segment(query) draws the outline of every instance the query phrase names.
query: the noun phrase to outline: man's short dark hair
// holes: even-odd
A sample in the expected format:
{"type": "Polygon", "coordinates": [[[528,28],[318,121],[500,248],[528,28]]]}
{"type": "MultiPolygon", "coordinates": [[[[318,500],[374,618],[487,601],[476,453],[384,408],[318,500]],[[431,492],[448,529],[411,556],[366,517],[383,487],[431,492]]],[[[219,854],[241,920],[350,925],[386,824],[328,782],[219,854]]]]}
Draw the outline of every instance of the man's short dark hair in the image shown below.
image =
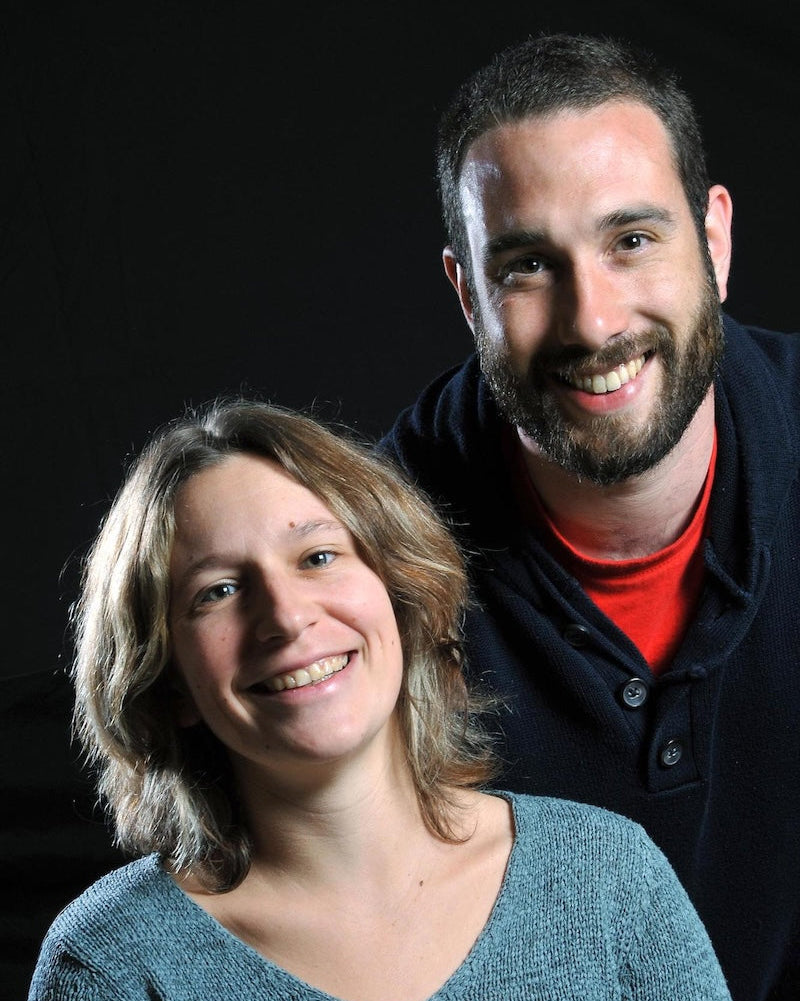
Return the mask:
{"type": "Polygon", "coordinates": [[[579,35],[554,34],[536,36],[502,50],[460,86],[440,120],[437,150],[438,178],[443,217],[449,243],[459,263],[470,273],[468,247],[459,189],[461,169],[470,146],[477,138],[497,125],[546,116],[566,110],[588,110],[610,101],[635,101],[651,108],[663,123],[674,152],[676,166],[701,240],[705,239],[704,221],[707,209],[709,179],[699,122],[690,98],[678,84],[675,73],[659,65],[649,52],[634,49],[619,40],[579,35]]]}

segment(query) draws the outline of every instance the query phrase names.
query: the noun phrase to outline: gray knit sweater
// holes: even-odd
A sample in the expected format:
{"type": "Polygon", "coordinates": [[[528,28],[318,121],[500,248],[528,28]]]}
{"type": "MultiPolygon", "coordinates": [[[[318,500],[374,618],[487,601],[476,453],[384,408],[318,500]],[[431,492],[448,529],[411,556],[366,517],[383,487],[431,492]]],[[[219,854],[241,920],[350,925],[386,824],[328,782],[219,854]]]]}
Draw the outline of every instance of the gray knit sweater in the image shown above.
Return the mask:
{"type": "MultiPolygon", "coordinates": [[[[548,798],[504,794],[513,804],[516,826],[515,842],[502,888],[488,922],[466,959],[430,1001],[539,1001],[543,999],[641,999],[645,1001],[728,1001],[730,997],[707,935],[667,861],[638,825],[599,808],[548,798]]],[[[45,939],[30,988],[29,1001],[257,1001],[330,1001],[330,995],[308,985],[270,962],[231,934],[194,903],[166,876],[154,854],[129,864],[98,881],[59,915],[45,939]]],[[[386,1001],[403,1001],[402,983],[386,1001]]]]}

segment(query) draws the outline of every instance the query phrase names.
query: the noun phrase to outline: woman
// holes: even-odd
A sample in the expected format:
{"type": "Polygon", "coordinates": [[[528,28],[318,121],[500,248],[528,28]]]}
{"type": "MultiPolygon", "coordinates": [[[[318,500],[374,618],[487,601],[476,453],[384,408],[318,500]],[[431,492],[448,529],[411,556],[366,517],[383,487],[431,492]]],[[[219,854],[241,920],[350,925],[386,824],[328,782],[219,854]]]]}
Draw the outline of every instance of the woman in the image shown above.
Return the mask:
{"type": "Polygon", "coordinates": [[[466,596],[463,566],[449,534],[423,499],[365,448],[303,416],[259,403],[233,400],[175,422],[160,432],[132,467],[89,556],[76,613],[76,721],[123,848],[142,857],[96,883],[56,919],[43,945],[29,994],[30,1001],[73,999],[342,999],[346,1001],[551,998],[729,999],[729,995],[705,931],[665,859],[635,824],[600,809],[550,799],[481,792],[493,773],[493,758],[460,670],[459,623],[466,596]]]}

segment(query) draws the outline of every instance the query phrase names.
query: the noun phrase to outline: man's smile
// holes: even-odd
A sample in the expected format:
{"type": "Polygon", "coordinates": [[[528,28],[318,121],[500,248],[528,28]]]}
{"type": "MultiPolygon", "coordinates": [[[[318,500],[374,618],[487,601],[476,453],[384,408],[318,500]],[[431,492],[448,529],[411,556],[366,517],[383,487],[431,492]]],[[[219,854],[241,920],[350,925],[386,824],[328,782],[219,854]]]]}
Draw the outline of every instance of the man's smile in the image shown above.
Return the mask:
{"type": "Polygon", "coordinates": [[[589,375],[567,374],[563,376],[564,381],[574,388],[595,395],[600,395],[616,391],[637,377],[647,359],[648,354],[643,354],[628,362],[621,364],[603,373],[596,373],[589,375]]]}

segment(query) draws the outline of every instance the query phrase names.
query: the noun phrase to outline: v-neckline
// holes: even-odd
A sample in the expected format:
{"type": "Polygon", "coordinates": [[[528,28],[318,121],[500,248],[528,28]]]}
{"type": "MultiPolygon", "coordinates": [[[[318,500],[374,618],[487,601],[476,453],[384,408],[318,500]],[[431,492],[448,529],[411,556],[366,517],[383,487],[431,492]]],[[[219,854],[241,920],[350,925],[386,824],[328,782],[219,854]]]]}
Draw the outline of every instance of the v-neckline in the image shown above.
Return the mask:
{"type": "MultiPolygon", "coordinates": [[[[221,940],[269,976],[282,980],[297,992],[317,1001],[354,1001],[327,992],[306,981],[267,957],[230,930],[186,893],[154,858],[160,876],[166,883],[170,899],[186,913],[190,925],[199,921],[212,931],[217,939],[221,940]]],[[[481,962],[486,954],[482,947],[486,938],[492,934],[493,927],[503,920],[504,904],[508,894],[508,887],[515,878],[521,833],[519,812],[515,795],[506,791],[493,790],[487,794],[506,800],[510,804],[513,824],[513,839],[501,884],[488,918],[460,964],[425,1001],[443,1001],[447,997],[458,996],[460,982],[468,977],[470,983],[474,980],[471,971],[475,964],[481,962]]]]}

